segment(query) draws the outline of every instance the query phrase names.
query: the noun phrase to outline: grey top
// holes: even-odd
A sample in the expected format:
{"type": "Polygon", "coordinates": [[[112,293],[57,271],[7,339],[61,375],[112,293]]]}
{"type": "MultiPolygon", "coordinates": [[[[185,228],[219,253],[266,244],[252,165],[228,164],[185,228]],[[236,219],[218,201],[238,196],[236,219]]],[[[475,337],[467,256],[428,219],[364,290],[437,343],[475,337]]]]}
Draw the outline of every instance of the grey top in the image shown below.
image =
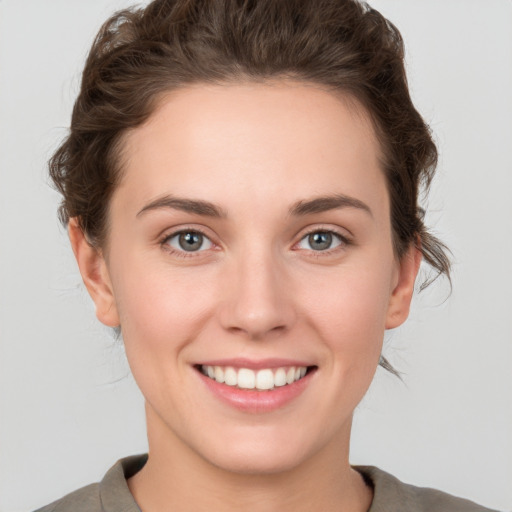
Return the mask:
{"type": "MultiPolygon", "coordinates": [[[[464,499],[455,497],[437,490],[417,487],[403,483],[391,475],[375,467],[369,466],[354,466],[363,476],[365,480],[374,490],[374,496],[369,512],[496,512],[464,499]]],[[[129,490],[126,479],[132,476],[142,468],[147,460],[147,455],[138,455],[121,459],[110,469],[99,483],[89,485],[67,495],[59,500],[40,509],[35,512],[141,512],[129,490]]]]}

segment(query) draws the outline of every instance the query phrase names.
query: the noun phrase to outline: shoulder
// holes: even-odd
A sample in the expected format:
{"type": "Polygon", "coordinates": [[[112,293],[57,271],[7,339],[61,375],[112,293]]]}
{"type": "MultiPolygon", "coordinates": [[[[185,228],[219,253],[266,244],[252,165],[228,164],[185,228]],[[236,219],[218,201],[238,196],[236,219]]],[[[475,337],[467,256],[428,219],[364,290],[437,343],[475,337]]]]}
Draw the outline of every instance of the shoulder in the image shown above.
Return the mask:
{"type": "Polygon", "coordinates": [[[101,482],[89,485],[79,489],[48,505],[34,512],[141,512],[128,488],[127,480],[142,468],[147,460],[147,454],[128,457],[120,460],[106,473],[101,482]]]}
{"type": "Polygon", "coordinates": [[[354,468],[362,474],[368,484],[374,488],[374,498],[369,512],[387,512],[391,509],[395,512],[496,512],[468,500],[450,495],[444,492],[429,488],[417,487],[403,482],[386,472],[372,466],[355,466],[354,468]]]}
{"type": "Polygon", "coordinates": [[[36,512],[102,512],[99,494],[99,483],[88,485],[73,492],[54,502],[39,509],[36,512]]]}

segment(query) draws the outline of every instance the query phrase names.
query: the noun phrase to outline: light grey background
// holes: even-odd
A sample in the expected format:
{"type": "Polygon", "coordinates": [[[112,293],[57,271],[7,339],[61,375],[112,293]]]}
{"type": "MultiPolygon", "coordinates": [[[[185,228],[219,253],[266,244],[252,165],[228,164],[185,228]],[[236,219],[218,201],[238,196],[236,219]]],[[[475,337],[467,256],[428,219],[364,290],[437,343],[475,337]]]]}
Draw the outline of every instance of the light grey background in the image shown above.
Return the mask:
{"type": "MultiPolygon", "coordinates": [[[[407,44],[410,82],[414,101],[433,128],[442,157],[430,202],[428,222],[455,252],[454,291],[447,301],[448,286],[441,281],[415,299],[412,315],[407,325],[387,336],[386,354],[404,374],[405,385],[380,370],[369,392],[358,409],[354,424],[352,462],[378,465],[410,483],[438,488],[499,509],[512,511],[512,199],[512,2],[508,0],[375,0],[371,2],[399,27],[407,44]]],[[[85,54],[101,22],[114,10],[133,3],[127,0],[0,0],[0,512],[27,512],[80,486],[98,480],[117,458],[146,450],[142,399],[128,372],[121,347],[97,321],[76,269],[66,235],[56,222],[57,195],[47,185],[45,162],[65,133],[85,54]]]]}

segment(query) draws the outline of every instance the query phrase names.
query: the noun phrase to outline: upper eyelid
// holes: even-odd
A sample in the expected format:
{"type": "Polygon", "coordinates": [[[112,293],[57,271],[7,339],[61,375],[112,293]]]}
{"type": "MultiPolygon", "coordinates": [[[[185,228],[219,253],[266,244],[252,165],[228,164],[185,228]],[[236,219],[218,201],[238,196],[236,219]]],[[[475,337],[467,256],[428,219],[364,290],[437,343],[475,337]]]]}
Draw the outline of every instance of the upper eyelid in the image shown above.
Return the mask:
{"type": "Polygon", "coordinates": [[[165,241],[173,238],[184,233],[196,233],[202,235],[203,237],[208,239],[211,243],[215,243],[211,240],[211,237],[202,231],[197,229],[180,229],[180,230],[172,232],[163,236],[163,241],[165,241]]]}
{"type": "MultiPolygon", "coordinates": [[[[329,233],[336,237],[340,243],[340,245],[344,245],[346,246],[351,244],[351,239],[348,237],[343,235],[336,231],[330,230],[323,230],[313,230],[308,233],[306,233],[292,246],[295,247],[303,241],[307,237],[312,234],[317,233],[329,233]]],[[[336,249],[337,247],[332,248],[323,251],[312,251],[315,252],[321,252],[328,253],[328,252],[336,249]]]]}
{"type": "Polygon", "coordinates": [[[313,233],[322,232],[331,233],[338,236],[344,240],[351,240],[353,236],[351,232],[345,228],[329,226],[316,225],[305,229],[298,233],[299,241],[305,237],[313,233]]]}
{"type": "Polygon", "coordinates": [[[200,227],[184,226],[186,227],[173,228],[169,228],[162,231],[158,238],[162,242],[174,237],[182,233],[193,232],[199,233],[210,240],[212,243],[216,243],[212,240],[212,236],[207,232],[206,228],[200,227]]]}

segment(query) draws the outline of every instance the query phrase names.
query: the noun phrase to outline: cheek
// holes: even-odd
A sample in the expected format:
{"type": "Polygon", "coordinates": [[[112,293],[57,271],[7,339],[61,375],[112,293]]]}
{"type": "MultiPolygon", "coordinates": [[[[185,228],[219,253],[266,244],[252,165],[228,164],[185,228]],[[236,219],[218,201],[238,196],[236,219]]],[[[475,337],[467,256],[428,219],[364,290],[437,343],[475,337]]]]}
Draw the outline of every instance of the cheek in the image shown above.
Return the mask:
{"type": "Polygon", "coordinates": [[[148,258],[142,258],[142,261],[129,264],[130,272],[121,271],[114,284],[117,305],[121,322],[121,328],[127,352],[137,352],[137,357],[146,359],[153,356],[157,359],[163,354],[178,351],[198,334],[204,327],[214,296],[211,283],[213,277],[197,268],[173,270],[157,264],[152,265],[148,258]]]}
{"type": "Polygon", "coordinates": [[[381,265],[359,265],[347,266],[332,275],[320,277],[311,281],[307,291],[308,297],[303,313],[321,334],[324,341],[335,354],[338,362],[348,368],[353,364],[357,366],[377,363],[381,352],[390,295],[391,272],[381,265]]]}
{"type": "Polygon", "coordinates": [[[117,305],[121,322],[121,329],[126,355],[134,378],[148,403],[152,404],[159,411],[162,403],[174,404],[179,403],[181,393],[176,394],[173,390],[183,389],[188,377],[187,372],[190,368],[186,360],[188,347],[199,337],[210,315],[208,312],[212,302],[211,286],[205,284],[206,276],[203,276],[201,287],[193,275],[170,273],[168,269],[150,269],[146,262],[144,266],[132,265],[129,273],[124,273],[115,288],[117,305]]]}

